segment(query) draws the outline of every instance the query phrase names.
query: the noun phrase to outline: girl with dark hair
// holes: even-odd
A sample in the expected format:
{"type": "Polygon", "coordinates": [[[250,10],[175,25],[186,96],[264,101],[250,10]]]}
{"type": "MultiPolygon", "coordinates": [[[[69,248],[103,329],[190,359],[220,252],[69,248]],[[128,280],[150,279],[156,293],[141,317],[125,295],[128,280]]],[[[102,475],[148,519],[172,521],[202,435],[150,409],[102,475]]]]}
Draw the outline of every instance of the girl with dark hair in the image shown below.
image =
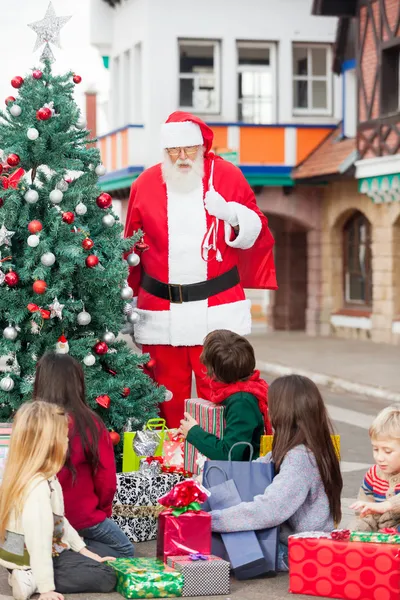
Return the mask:
{"type": "Polygon", "coordinates": [[[244,503],[224,510],[211,512],[213,531],[224,532],[255,530],[280,526],[279,570],[288,570],[287,549],[288,535],[309,531],[330,531],[341,521],[341,509],[340,498],[343,485],[339,462],[331,439],[332,427],[323,400],[317,387],[310,379],[297,375],[292,375],[279,378],[269,386],[269,415],[274,432],[272,453],[258,460],[264,462],[275,462],[276,475],[272,483],[265,491],[263,495],[256,496],[252,502],[244,503]]]}
{"type": "Polygon", "coordinates": [[[114,452],[109,433],[101,419],[87,405],[85,399],[85,385],[83,369],[75,359],[66,354],[47,353],[40,360],[37,366],[34,388],[34,399],[46,401],[61,406],[70,415],[69,432],[69,444],[66,462],[58,475],[63,491],[66,516],[71,524],[85,540],[90,541],[91,547],[98,546],[98,553],[119,557],[130,557],[134,555],[134,549],[132,544],[114,521],[110,520],[113,499],[116,489],[116,470],[114,452]]]}

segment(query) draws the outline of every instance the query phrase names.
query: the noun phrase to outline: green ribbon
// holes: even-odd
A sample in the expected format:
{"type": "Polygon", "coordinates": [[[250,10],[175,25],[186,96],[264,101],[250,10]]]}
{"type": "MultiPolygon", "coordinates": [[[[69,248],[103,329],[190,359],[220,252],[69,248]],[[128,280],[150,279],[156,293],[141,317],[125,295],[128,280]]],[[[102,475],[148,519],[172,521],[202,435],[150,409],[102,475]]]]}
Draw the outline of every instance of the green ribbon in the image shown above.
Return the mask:
{"type": "Polygon", "coordinates": [[[183,507],[176,507],[172,509],[172,515],[177,517],[189,511],[201,511],[201,507],[200,503],[196,502],[193,502],[188,505],[183,507]]]}

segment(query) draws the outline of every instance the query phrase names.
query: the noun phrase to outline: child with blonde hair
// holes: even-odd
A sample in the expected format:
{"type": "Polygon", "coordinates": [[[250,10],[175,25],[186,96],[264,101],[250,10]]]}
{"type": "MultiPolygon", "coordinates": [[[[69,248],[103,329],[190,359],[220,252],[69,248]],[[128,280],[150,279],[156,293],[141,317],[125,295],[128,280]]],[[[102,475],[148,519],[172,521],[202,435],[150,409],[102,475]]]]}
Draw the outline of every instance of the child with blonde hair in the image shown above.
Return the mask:
{"type": "Polygon", "coordinates": [[[56,475],[64,463],[68,446],[68,417],[61,407],[41,401],[25,404],[17,411],[13,424],[9,453],[0,490],[0,564],[10,571],[9,581],[15,600],[27,600],[33,593],[40,592],[39,600],[63,600],[63,593],[94,592],[110,592],[114,589],[116,581],[114,569],[102,563],[109,558],[102,558],[88,549],[83,541],[64,516],[63,494],[56,475]]]}
{"type": "Polygon", "coordinates": [[[358,500],[350,507],[358,513],[357,518],[350,524],[350,528],[357,531],[375,531],[385,528],[400,525],[400,404],[386,408],[380,412],[373,422],[369,430],[374,459],[376,464],[370,468],[366,474],[358,495],[358,500]]]}

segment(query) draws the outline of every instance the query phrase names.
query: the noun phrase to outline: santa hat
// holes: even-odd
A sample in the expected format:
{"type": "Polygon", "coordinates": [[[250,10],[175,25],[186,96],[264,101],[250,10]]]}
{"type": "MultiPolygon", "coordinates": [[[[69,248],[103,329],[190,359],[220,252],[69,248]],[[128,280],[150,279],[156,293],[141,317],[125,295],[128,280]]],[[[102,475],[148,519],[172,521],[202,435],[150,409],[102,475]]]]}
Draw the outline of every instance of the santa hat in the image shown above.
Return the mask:
{"type": "Polygon", "coordinates": [[[206,154],[212,149],[213,131],[199,118],[189,113],[180,111],[176,111],[169,116],[166,122],[161,126],[161,138],[162,148],[183,147],[200,145],[204,145],[206,154]]]}

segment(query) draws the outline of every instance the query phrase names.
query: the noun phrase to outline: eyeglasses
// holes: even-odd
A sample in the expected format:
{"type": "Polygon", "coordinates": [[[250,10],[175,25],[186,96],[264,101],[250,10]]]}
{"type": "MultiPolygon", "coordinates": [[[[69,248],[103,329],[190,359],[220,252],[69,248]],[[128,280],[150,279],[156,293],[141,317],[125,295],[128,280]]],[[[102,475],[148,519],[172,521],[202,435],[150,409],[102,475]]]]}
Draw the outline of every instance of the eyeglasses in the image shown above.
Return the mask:
{"type": "Polygon", "coordinates": [[[197,146],[181,147],[179,147],[167,148],[167,151],[170,156],[178,156],[181,154],[182,150],[187,157],[188,157],[192,156],[196,154],[199,148],[198,144],[197,146]]]}

